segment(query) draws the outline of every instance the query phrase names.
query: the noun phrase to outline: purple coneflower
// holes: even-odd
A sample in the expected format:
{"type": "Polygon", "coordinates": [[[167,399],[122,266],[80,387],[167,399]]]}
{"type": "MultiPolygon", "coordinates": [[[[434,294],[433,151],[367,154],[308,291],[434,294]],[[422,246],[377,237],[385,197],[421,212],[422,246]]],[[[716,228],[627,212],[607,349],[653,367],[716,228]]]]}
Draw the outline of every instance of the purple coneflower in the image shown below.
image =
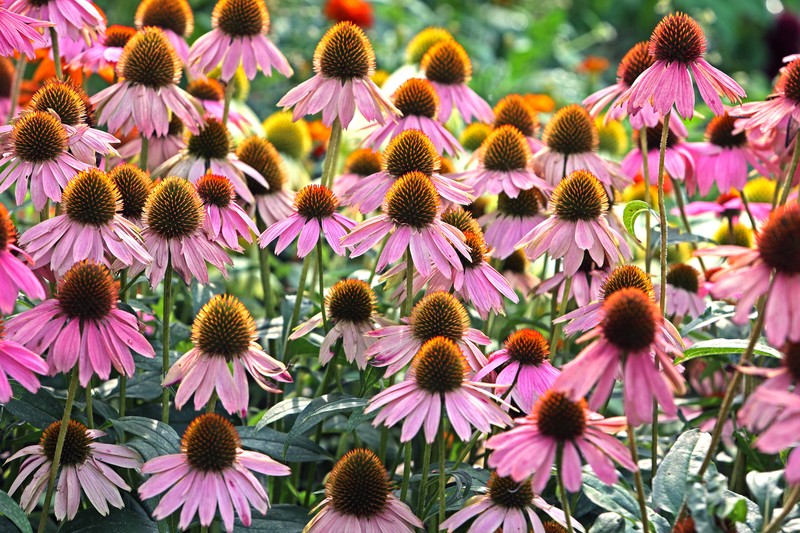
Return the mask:
{"type": "Polygon", "coordinates": [[[6,207],[0,203],[0,311],[4,314],[12,314],[19,292],[25,293],[29,298],[39,300],[44,299],[46,295],[41,281],[32,271],[33,263],[32,259],[16,245],[17,239],[17,230],[6,207]],[[30,266],[22,262],[16,254],[22,255],[28,262],[30,266]]]}
{"type": "Polygon", "coordinates": [[[136,33],[135,29],[127,26],[117,25],[112,25],[107,28],[102,39],[95,42],[85,50],[81,51],[71,60],[70,65],[74,68],[96,73],[110,69],[114,69],[121,55],[125,45],[136,33]]]}
{"type": "Polygon", "coordinates": [[[526,190],[522,190],[513,198],[504,192],[500,192],[497,199],[497,207],[495,211],[483,216],[478,220],[485,229],[486,243],[494,249],[494,256],[500,259],[506,259],[514,253],[518,243],[531,231],[546,219],[545,211],[547,204],[546,196],[538,189],[532,188],[526,190]]]}
{"type": "Polygon", "coordinates": [[[744,117],[744,119],[737,122],[735,131],[756,130],[765,135],[770,133],[777,129],[786,131],[791,121],[800,121],[800,57],[792,61],[782,69],[777,83],[772,93],[765,101],[744,103],[740,108],[732,110],[731,114],[737,117],[744,117]]]}
{"type": "Polygon", "coordinates": [[[97,35],[102,35],[106,27],[104,16],[94,4],[88,0],[13,0],[9,5],[8,9],[13,12],[30,17],[39,21],[48,21],[47,26],[54,26],[57,33],[60,37],[67,37],[75,41],[82,40],[88,43],[97,39],[97,35]]]}
{"type": "MultiPolygon", "coordinates": [[[[689,194],[693,194],[699,179],[695,171],[695,156],[689,145],[670,128],[667,137],[664,161],[664,170],[672,179],[685,182],[689,194]]],[[[634,140],[633,147],[621,162],[621,170],[632,179],[636,176],[642,174],[643,160],[638,137],[644,133],[647,138],[648,151],[647,155],[650,180],[651,184],[657,184],[660,152],[660,145],[663,129],[663,123],[659,122],[656,127],[648,127],[634,132],[634,140]]]]}
{"type": "MultiPolygon", "coordinates": [[[[163,135],[156,135],[148,138],[147,170],[152,171],[160,166],[166,161],[176,155],[182,150],[186,148],[186,142],[183,123],[177,115],[173,114],[169,122],[167,133],[163,135]]],[[[141,155],[142,145],[142,136],[136,136],[118,148],[119,158],[112,158],[109,164],[116,164],[126,161],[134,160],[138,161],[141,155]]]]}
{"type": "Polygon", "coordinates": [[[516,94],[509,94],[501,99],[496,105],[494,109],[494,113],[495,117],[493,126],[495,129],[505,125],[513,126],[521,132],[527,141],[530,150],[533,155],[544,147],[544,143],[538,139],[537,135],[539,130],[539,121],[536,112],[532,109],[523,96],[516,94]]]}
{"type": "Polygon", "coordinates": [[[293,215],[293,194],[288,188],[288,180],[284,163],[280,154],[270,142],[264,138],[256,136],[251,136],[242,141],[237,148],[236,155],[240,162],[255,170],[263,178],[267,186],[245,174],[247,185],[254,198],[253,209],[266,227],[270,226],[293,215]]]}
{"type": "Polygon", "coordinates": [[[0,56],[7,57],[12,57],[17,53],[24,54],[29,61],[35,58],[35,48],[42,48],[47,46],[47,40],[39,30],[41,28],[47,28],[53,25],[48,19],[41,20],[23,15],[4,7],[0,6],[0,44],[0,56]]]}
{"type": "Polygon", "coordinates": [[[239,243],[240,237],[250,244],[253,240],[253,232],[257,232],[257,227],[253,221],[236,201],[234,186],[227,177],[207,173],[196,182],[196,187],[205,209],[204,227],[210,237],[231,250],[240,251],[244,250],[239,243]]]}
{"type": "Polygon", "coordinates": [[[120,195],[121,206],[120,215],[138,227],[142,225],[142,220],[146,203],[153,188],[153,182],[148,174],[135,165],[124,163],[111,169],[108,174],[120,195]]]}
{"type": "MultiPolygon", "coordinates": [[[[598,267],[588,252],[584,252],[584,258],[577,272],[570,277],[569,292],[567,297],[573,300],[581,309],[601,295],[602,280],[607,276],[610,269],[608,266],[598,267]]],[[[536,290],[537,295],[553,293],[561,300],[565,297],[564,293],[566,281],[568,277],[563,270],[541,281],[536,290]]]]}
{"type": "Polygon", "coordinates": [[[135,25],[138,30],[142,30],[147,27],[156,27],[162,30],[183,62],[187,61],[189,53],[189,48],[185,40],[192,35],[194,28],[194,16],[192,8],[187,0],[142,0],[135,13],[135,25]]]}
{"type": "MultiPolygon", "coordinates": [[[[678,319],[687,316],[691,319],[696,318],[703,313],[706,307],[704,296],[707,292],[698,271],[690,265],[683,263],[672,263],[666,275],[666,311],[668,315],[678,319]]],[[[660,296],[660,285],[655,287],[656,301],[660,296]]]]}
{"type": "MultiPolygon", "coordinates": [[[[380,153],[368,148],[361,148],[351,152],[345,160],[343,172],[335,178],[333,185],[333,191],[338,197],[342,199],[344,205],[350,205],[349,191],[356,191],[360,189],[359,185],[361,181],[369,177],[382,171],[382,157],[380,153]]],[[[382,198],[378,199],[379,206],[382,198]]]]}
{"type": "Polygon", "coordinates": [[[36,374],[48,374],[48,365],[40,356],[27,349],[23,346],[13,341],[5,339],[5,326],[2,319],[0,319],[0,404],[8,403],[12,398],[13,393],[8,378],[12,378],[20,385],[33,394],[39,389],[40,384],[36,374]]]}

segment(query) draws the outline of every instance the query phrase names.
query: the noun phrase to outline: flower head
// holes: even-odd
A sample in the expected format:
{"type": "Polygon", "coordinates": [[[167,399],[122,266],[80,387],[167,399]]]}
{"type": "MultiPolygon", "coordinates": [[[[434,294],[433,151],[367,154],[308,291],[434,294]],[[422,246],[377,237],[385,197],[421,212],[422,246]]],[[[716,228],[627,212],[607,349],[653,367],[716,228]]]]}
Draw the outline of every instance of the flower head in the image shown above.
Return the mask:
{"type": "Polygon", "coordinates": [[[238,243],[240,237],[249,243],[253,241],[252,234],[258,230],[253,221],[236,201],[235,187],[227,177],[208,173],[200,178],[196,184],[197,191],[203,203],[206,213],[204,224],[205,229],[212,238],[229,249],[240,251],[244,249],[238,243]]]}
{"type": "Polygon", "coordinates": [[[153,182],[147,172],[141,170],[138,166],[130,164],[120,164],[109,171],[108,175],[119,193],[121,204],[120,214],[125,218],[137,224],[141,221],[146,203],[153,186],[153,182]]]}
{"type": "Polygon", "coordinates": [[[692,320],[702,314],[705,309],[705,301],[704,297],[706,293],[700,278],[700,273],[693,267],[684,263],[672,263],[665,278],[667,284],[666,293],[666,310],[668,315],[675,317],[689,316],[692,320]]]}
{"type": "Polygon", "coordinates": [[[248,174],[244,174],[247,186],[254,198],[255,210],[263,223],[267,226],[271,225],[290,216],[292,212],[293,197],[288,188],[288,179],[284,162],[279,152],[271,142],[264,138],[256,136],[251,136],[242,141],[237,148],[236,155],[239,161],[256,171],[263,179],[267,186],[253,178],[248,174]]]}
{"type": "Polygon", "coordinates": [[[165,34],[175,49],[180,58],[185,62],[188,58],[188,46],[185,39],[190,37],[194,29],[194,15],[188,0],[142,0],[135,13],[135,26],[139,30],[149,27],[156,27],[161,29],[165,34]]]}
{"type": "MultiPolygon", "coordinates": [[[[10,22],[15,25],[22,23],[30,24],[32,19],[39,21],[46,21],[52,24],[38,24],[31,27],[39,27],[54,26],[58,35],[76,41],[84,41],[89,44],[105,32],[106,26],[103,14],[93,3],[87,0],[13,0],[8,7],[8,11],[31,18],[26,21],[13,18],[10,22]]],[[[22,46],[25,51],[29,46],[22,46]]]]}
{"type": "Polygon", "coordinates": [[[547,205],[547,200],[545,196],[539,189],[532,188],[525,190],[521,190],[517,196],[512,198],[504,192],[498,193],[497,206],[495,211],[480,218],[480,222],[485,228],[486,243],[494,249],[493,255],[498,258],[505,259],[514,254],[517,246],[524,236],[545,220],[545,212],[547,205]]]}

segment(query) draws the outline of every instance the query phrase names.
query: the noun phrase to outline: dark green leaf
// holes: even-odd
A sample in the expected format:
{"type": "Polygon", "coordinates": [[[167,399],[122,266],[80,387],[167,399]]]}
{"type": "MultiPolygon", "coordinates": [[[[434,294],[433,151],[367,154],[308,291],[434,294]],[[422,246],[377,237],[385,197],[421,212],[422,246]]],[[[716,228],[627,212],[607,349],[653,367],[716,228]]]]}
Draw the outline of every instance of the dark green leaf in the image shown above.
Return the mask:
{"type": "MultiPolygon", "coordinates": [[[[675,364],[679,364],[693,359],[707,357],[735,354],[742,353],[746,351],[749,341],[741,339],[716,339],[712,340],[699,342],[685,349],[683,354],[675,359],[675,364]]],[[[754,350],[754,354],[776,358],[782,358],[781,352],[765,344],[756,344],[754,350]]]]}
{"type": "MultiPolygon", "coordinates": [[[[696,478],[696,474],[708,449],[711,439],[710,435],[694,429],[681,434],[664,458],[653,481],[652,499],[655,506],[676,516],[683,503],[686,495],[687,484],[696,478]]],[[[711,474],[710,470],[707,475],[711,474]]]]}
{"type": "Polygon", "coordinates": [[[271,423],[279,420],[287,416],[302,412],[313,400],[309,398],[304,398],[296,397],[290,399],[284,400],[276,404],[269,409],[258,422],[255,427],[257,431],[271,423]]]}
{"type": "Polygon", "coordinates": [[[331,459],[324,450],[308,438],[301,436],[289,443],[287,439],[287,434],[276,431],[270,428],[257,429],[251,426],[241,426],[236,428],[240,435],[242,447],[262,452],[277,460],[284,462],[311,462],[331,459]]]}
{"type": "Polygon", "coordinates": [[[32,533],[32,529],[29,521],[25,513],[19,506],[7,493],[0,491],[0,514],[6,517],[23,533],[32,533]]]}
{"type": "Polygon", "coordinates": [[[154,533],[158,532],[157,524],[144,515],[124,509],[114,509],[106,516],[102,516],[95,509],[91,508],[80,511],[73,520],[63,523],[57,533],[104,533],[121,532],[154,533]]]}
{"type": "Polygon", "coordinates": [[[250,526],[246,527],[237,519],[234,531],[238,533],[301,533],[310,517],[307,509],[299,506],[284,504],[280,504],[272,507],[264,517],[254,517],[250,526]]]}
{"type": "Polygon", "coordinates": [[[145,461],[160,456],[178,453],[180,448],[180,437],[174,429],[166,424],[149,418],[134,416],[127,416],[116,420],[111,420],[112,425],[117,429],[138,437],[128,442],[128,446],[139,452],[145,461]]]}
{"type": "Polygon", "coordinates": [[[288,438],[286,442],[286,446],[320,423],[334,415],[350,412],[357,408],[367,405],[367,400],[363,398],[358,398],[336,394],[328,394],[315,399],[310,403],[306,407],[297,418],[288,434],[288,438]]]}
{"type": "Polygon", "coordinates": [[[43,387],[33,394],[15,383],[12,387],[13,399],[4,406],[13,415],[37,428],[42,429],[61,419],[64,409],[64,404],[54,397],[49,390],[43,387]]]}

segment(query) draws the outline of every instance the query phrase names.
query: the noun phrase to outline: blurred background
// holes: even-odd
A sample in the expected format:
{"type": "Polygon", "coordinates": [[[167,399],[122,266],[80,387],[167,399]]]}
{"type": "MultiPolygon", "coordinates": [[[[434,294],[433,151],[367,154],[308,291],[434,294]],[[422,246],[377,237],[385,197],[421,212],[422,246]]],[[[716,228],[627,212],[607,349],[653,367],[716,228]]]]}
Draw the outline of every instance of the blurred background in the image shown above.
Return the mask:
{"type": "MultiPolygon", "coordinates": [[[[296,70],[294,80],[271,79],[259,76],[251,87],[250,104],[261,117],[266,116],[289,87],[309,77],[315,45],[332,21],[350,19],[367,29],[375,50],[379,69],[391,72],[403,64],[405,47],[411,37],[426,26],[442,26],[449,30],[471,55],[474,73],[471,86],[493,104],[506,93],[540,93],[550,95],[558,105],[578,101],[593,90],[614,81],[617,63],[632,44],[648,38],[653,27],[664,14],[676,10],[685,11],[702,23],[709,41],[709,61],[732,75],[748,90],[749,98],[761,98],[769,93],[771,81],[786,54],[800,52],[800,0],[688,0],[682,1],[616,0],[266,0],[272,19],[271,35],[296,70]]],[[[120,0],[103,5],[110,23],[131,25],[138,0],[120,0]]],[[[189,0],[195,10],[195,38],[209,29],[214,0],[189,0]]]]}

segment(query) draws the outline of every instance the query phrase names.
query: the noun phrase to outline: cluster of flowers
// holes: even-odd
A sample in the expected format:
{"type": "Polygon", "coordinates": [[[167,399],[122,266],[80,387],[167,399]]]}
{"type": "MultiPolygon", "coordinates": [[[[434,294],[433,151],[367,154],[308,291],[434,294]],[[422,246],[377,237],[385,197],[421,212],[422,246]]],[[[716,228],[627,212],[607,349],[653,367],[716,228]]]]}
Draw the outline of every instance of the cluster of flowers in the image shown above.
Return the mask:
{"type": "Polygon", "coordinates": [[[708,458],[714,455],[742,373],[766,377],[738,412],[739,421],[759,435],[754,447],[771,455],[791,447],[784,474],[789,485],[800,486],[797,422],[800,411],[800,208],[790,192],[799,174],[800,59],[790,57],[769,100],[726,108],[721,96],[736,104],[746,95],[738,83],[705,61],[706,41],[699,24],[683,13],[670,14],[620,61],[616,84],[555,112],[540,133],[539,114],[524,95],[507,95],[493,108],[468,86],[473,68],[464,48],[444,29],[428,29],[411,44],[414,65],[376,85],[374,51],[363,29],[341,21],[326,32],[313,54],[313,77],[290,90],[278,103],[296,121],[316,113],[331,131],[320,181],[293,189],[281,155],[245,105],[232,99],[238,77],[294,73],[286,59],[269,38],[270,18],[263,0],[220,0],[213,10],[211,30],[188,46],[194,16],[186,0],[142,0],[133,27],[107,25],[101,10],[86,0],[16,0],[0,10],[0,55],[34,59],[40,49],[52,54],[56,75],[18,109],[18,93],[2,102],[9,121],[1,129],[0,192],[13,188],[17,221],[30,204],[40,220],[18,235],[10,210],[0,205],[0,312],[10,317],[0,329],[0,403],[15,396],[9,378],[32,393],[40,388],[40,376],[65,374],[69,381],[64,418],[42,430],[40,443],[18,449],[5,462],[24,458],[9,490],[30,514],[44,495],[43,525],[55,492],[55,518],[74,519],[84,495],[101,515],[124,505],[120,492],[133,490],[115,468],[136,470],[146,479],[136,488],[142,501],[160,497],[151,514],[156,521],[179,514],[178,528],[209,527],[218,516],[227,531],[270,508],[263,476],[289,476],[291,468],[262,453],[245,449],[229,417],[247,417],[250,381],[274,395],[298,376],[260,344],[255,318],[235,295],[216,294],[193,317],[190,350],[171,362],[172,277],[208,285],[210,264],[226,276],[242,241],[259,246],[267,318],[274,317],[269,263],[293,244],[304,265],[287,343],[323,332],[318,361],[326,369],[321,393],[337,370],[339,350],[365,376],[376,373],[387,379],[385,389],[369,398],[365,411],[377,427],[401,426],[398,440],[407,452],[398,496],[380,454],[357,446],[336,461],[307,531],[411,531],[425,524],[451,532],[471,521],[470,531],[583,531],[571,515],[568,494],[581,491],[583,463],[605,484],[618,483],[617,466],[635,474],[642,508],[645,498],[637,463],[636,427],[682,416],[674,399],[688,390],[682,366],[674,363],[686,345],[675,325],[703,314],[709,295],[736,302],[735,324],[749,324],[754,305],[759,309],[749,346],[728,381],[708,458]],[[127,299],[162,287],[163,422],[189,402],[201,411],[184,432],[179,453],[143,460],[131,446],[109,443],[106,433],[71,418],[77,385],[92,393],[92,380],[135,377],[135,354],[150,359],[157,353],[127,299]],[[682,218],[712,213],[726,220],[716,246],[696,251],[698,256],[726,258],[717,269],[666,262],[665,176],[669,177],[682,218]],[[660,283],[651,282],[649,236],[644,270],[633,264],[632,239],[612,208],[623,192],[635,194],[637,184],[659,198],[662,243],[660,283]],[[487,433],[485,466],[492,470],[486,491],[447,518],[445,500],[447,438],[463,442],[461,462],[487,433]],[[510,326],[500,349],[489,351],[494,320],[522,295],[524,306],[551,295],[549,337],[533,327],[510,326]],[[637,145],[618,165],[599,151],[598,127],[625,118],[634,129],[637,145]],[[326,249],[341,257],[374,259],[370,280],[346,278],[323,290],[326,249]],[[695,84],[713,114],[703,143],[688,142],[683,121],[695,113],[695,84]],[[310,260],[317,251],[318,312],[297,326],[310,260]],[[439,440],[439,516],[425,516],[431,444],[439,440]],[[750,366],[760,331],[785,354],[778,369],[750,366]],[[424,447],[418,506],[413,512],[407,498],[414,438],[424,447]],[[63,70],[109,79],[109,86],[90,97],[63,70]],[[339,173],[336,165],[343,131],[362,141],[339,173]],[[375,273],[400,315],[380,314],[372,281],[375,273]],[[691,195],[720,191],[719,201],[682,204],[681,186],[691,195]],[[624,416],[603,415],[619,382],[624,416]],[[560,509],[540,496],[555,476],[561,498],[560,509]],[[585,346],[570,361],[562,334],[585,346]],[[459,140],[451,131],[459,120],[469,124],[459,140]],[[470,309],[481,319],[483,331],[471,327],[470,309]],[[542,281],[530,273],[533,261],[542,265],[542,281]],[[496,209],[486,212],[485,199],[496,200],[496,209]],[[766,177],[749,181],[750,168],[766,177]],[[740,225],[745,212],[753,230],[740,225]],[[215,413],[217,400],[228,417],[215,413]]]}

